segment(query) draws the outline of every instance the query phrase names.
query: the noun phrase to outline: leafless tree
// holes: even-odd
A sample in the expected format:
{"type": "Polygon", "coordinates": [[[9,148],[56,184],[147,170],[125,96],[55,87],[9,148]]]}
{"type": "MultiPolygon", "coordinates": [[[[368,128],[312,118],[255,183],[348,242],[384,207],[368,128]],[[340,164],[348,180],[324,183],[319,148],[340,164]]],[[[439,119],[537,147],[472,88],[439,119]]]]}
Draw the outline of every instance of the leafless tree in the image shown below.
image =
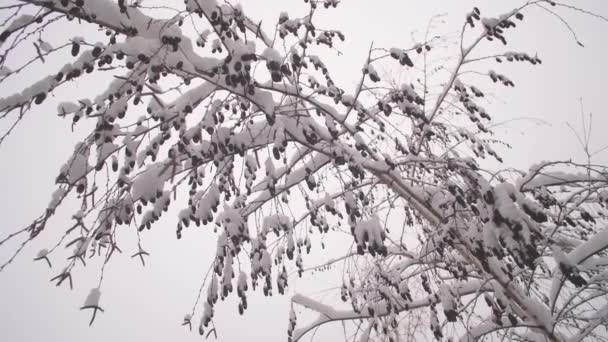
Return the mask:
{"type": "MultiPolygon", "coordinates": [[[[211,226],[217,233],[217,249],[213,269],[205,280],[206,297],[183,321],[188,327],[198,314],[200,334],[216,333],[212,322],[217,301],[237,292],[240,314],[247,310],[247,293],[260,287],[266,295],[285,292],[292,270],[302,277],[310,270],[303,265],[307,253],[323,254],[324,235],[345,233],[352,252],[311,268],[342,267],[343,286],[338,294],[348,307],[324,303],[302,294],[294,295],[288,326],[288,340],[296,341],[322,324],[338,321],[354,322],[353,338],[398,341],[411,337],[457,338],[466,342],[490,337],[526,341],[607,340],[604,326],[608,318],[607,283],[608,228],[605,217],[608,200],[608,173],[605,166],[593,164],[589,149],[587,162],[557,161],[541,163],[523,172],[508,167],[489,169],[487,159],[503,162],[493,148],[501,141],[491,140],[492,115],[483,108],[485,89],[515,86],[514,81],[499,72],[482,70],[492,63],[497,71],[503,63],[541,64],[541,59],[525,52],[512,52],[508,38],[530,8],[541,8],[561,19],[564,10],[605,19],[579,8],[547,0],[529,0],[511,12],[489,17],[476,7],[467,14],[449,72],[433,72],[428,58],[442,41],[428,33],[425,40],[411,47],[371,47],[361,69],[359,85],[351,95],[336,83],[322,56],[345,40],[344,32],[315,26],[315,15],[321,11],[339,11],[339,0],[305,0],[309,10],[301,16],[282,12],[273,32],[269,34],[236,3],[213,0],[186,0],[184,5],[171,8],[151,1],[71,0],[13,0],[1,6],[0,47],[0,84],[19,77],[21,71],[56,54],[71,60],[17,93],[0,99],[0,118],[11,123],[0,139],[0,143],[12,133],[19,134],[18,123],[58,89],[76,79],[90,79],[101,73],[110,73],[114,80],[91,99],[67,99],[58,106],[58,115],[72,119],[72,126],[85,121],[94,123],[94,130],[75,148],[56,178],[57,188],[47,208],[30,224],[2,239],[0,247],[15,239],[21,242],[11,258],[2,263],[0,271],[47,228],[57,208],[71,196],[82,204],[62,238],[34,258],[52,264],[53,253],[62,247],[75,250],[53,281],[72,285],[72,272],[91,258],[102,257],[105,265],[121,248],[115,238],[116,229],[132,229],[135,235],[148,231],[173,203],[182,209],[176,219],[176,238],[186,237],[192,226],[211,226]],[[104,43],[66,33],[61,44],[52,47],[45,35],[55,23],[66,21],[79,25],[97,25],[107,34],[104,43]],[[391,79],[382,79],[377,67],[400,68],[418,82],[399,85],[391,79]],[[312,322],[297,322],[296,311],[303,307],[319,314],[312,322]],[[24,46],[32,46],[36,53],[32,60],[22,60],[17,52],[24,46]],[[486,82],[468,77],[470,70],[487,75],[486,82]],[[493,55],[480,54],[479,46],[492,47],[493,55]],[[171,17],[159,20],[158,11],[171,17]]],[[[98,288],[92,289],[82,308],[99,313],[103,267],[98,288]]],[[[144,262],[148,253],[140,243],[134,256],[144,262]]]]}

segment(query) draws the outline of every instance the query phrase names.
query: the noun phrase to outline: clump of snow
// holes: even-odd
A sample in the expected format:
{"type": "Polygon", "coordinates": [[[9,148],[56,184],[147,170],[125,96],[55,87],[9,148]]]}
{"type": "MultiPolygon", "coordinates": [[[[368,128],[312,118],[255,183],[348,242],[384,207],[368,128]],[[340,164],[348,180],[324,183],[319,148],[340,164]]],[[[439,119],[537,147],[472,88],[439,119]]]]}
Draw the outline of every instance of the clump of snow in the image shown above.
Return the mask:
{"type": "Polygon", "coordinates": [[[85,300],[83,307],[99,307],[99,302],[101,294],[101,292],[99,288],[94,288],[92,289],[91,289],[85,300]]]}

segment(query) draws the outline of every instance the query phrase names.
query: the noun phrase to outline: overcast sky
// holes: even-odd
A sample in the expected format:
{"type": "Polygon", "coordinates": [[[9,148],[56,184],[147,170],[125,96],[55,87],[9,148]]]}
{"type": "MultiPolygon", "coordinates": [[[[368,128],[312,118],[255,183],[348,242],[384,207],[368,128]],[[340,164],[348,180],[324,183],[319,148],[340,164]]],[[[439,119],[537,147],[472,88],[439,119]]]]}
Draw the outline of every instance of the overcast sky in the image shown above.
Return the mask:
{"type": "MultiPolygon", "coordinates": [[[[196,341],[201,337],[180,326],[182,317],[191,310],[199,287],[215,253],[216,235],[203,229],[189,231],[185,239],[175,240],[175,216],[168,215],[142,238],[151,255],[145,268],[126,251],[123,256],[113,260],[105,275],[101,303],[105,311],[89,329],[89,313],[79,311],[90,288],[96,286],[99,274],[95,265],[75,274],[75,290],[62,286],[58,288],[47,281],[59,271],[61,260],[57,260],[52,271],[44,264],[30,261],[38,250],[46,247],[67,227],[69,210],[64,210],[52,221],[47,232],[29,247],[13,265],[0,274],[0,341],[30,341],[196,341]]],[[[506,164],[523,168],[539,160],[583,158],[582,150],[568,124],[580,130],[580,107],[582,98],[586,114],[593,113],[592,150],[607,145],[608,114],[605,109],[608,51],[606,40],[608,23],[587,16],[567,14],[566,18],[586,47],[579,47],[563,24],[548,13],[533,9],[511,38],[510,49],[538,54],[544,63],[536,68],[524,63],[509,69],[508,76],[517,84],[514,89],[496,91],[491,108],[495,122],[510,121],[496,130],[500,137],[510,143],[514,149],[501,149],[506,164]]],[[[58,93],[56,98],[32,112],[0,149],[0,237],[26,225],[45,208],[54,189],[54,178],[76,143],[87,131],[81,128],[71,133],[69,122],[54,115],[58,100],[72,100],[93,95],[98,86],[76,81],[72,87],[58,93]]],[[[493,16],[520,5],[522,1],[373,0],[344,0],[339,9],[319,16],[321,26],[342,29],[348,40],[339,47],[343,55],[331,54],[325,56],[337,82],[352,92],[371,43],[383,47],[407,47],[422,36],[431,17],[442,13],[442,23],[435,28],[436,32],[453,36],[461,27],[466,14],[475,5],[481,8],[483,15],[493,16]]],[[[287,327],[288,296],[269,299],[254,295],[244,317],[238,317],[235,300],[216,306],[216,326],[221,341],[240,341],[248,336],[255,341],[284,341],[287,327]]],[[[243,0],[244,9],[251,17],[261,19],[267,30],[271,30],[282,9],[298,16],[305,12],[305,4],[300,0],[243,0]]],[[[321,299],[326,293],[319,291],[341,285],[341,278],[330,273],[319,273],[302,280],[290,278],[290,288],[321,299]]],[[[576,2],[578,6],[608,16],[608,0],[582,0],[576,2]]],[[[31,81],[35,75],[19,77],[11,89],[0,87],[0,97],[8,95],[31,81]]],[[[330,336],[341,336],[341,327],[323,327],[317,336],[323,341],[330,336]]],[[[596,155],[596,162],[608,164],[608,152],[596,155]]],[[[333,245],[333,253],[345,252],[349,246],[333,245]]],[[[45,66],[35,66],[36,73],[46,74],[49,69],[45,66]]],[[[73,25],[68,27],[84,36],[87,31],[73,25]]],[[[1,261],[8,256],[6,249],[0,249],[1,261]]],[[[123,234],[120,238],[131,239],[133,234],[123,234]]],[[[184,2],[174,1],[179,7],[184,2]]]]}

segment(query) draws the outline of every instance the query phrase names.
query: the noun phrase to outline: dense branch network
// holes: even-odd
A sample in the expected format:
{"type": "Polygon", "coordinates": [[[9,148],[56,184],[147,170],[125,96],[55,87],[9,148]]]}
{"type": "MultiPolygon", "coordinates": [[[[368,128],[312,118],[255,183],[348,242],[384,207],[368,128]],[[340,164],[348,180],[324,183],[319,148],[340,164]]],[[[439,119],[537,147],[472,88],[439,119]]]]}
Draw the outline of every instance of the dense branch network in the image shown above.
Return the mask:
{"type": "MultiPolygon", "coordinates": [[[[426,62],[439,40],[429,38],[411,47],[370,48],[356,91],[351,94],[337,84],[321,56],[347,38],[341,31],[316,27],[314,18],[318,11],[338,11],[339,0],[307,1],[309,11],[299,18],[282,12],[271,36],[237,4],[206,0],[186,0],[181,9],[150,5],[141,1],[79,0],[19,0],[0,8],[7,18],[0,27],[0,84],[9,82],[34,63],[42,63],[52,54],[72,55],[69,63],[17,93],[0,99],[0,119],[12,120],[0,143],[17,127],[20,121],[59,88],[98,73],[112,73],[113,81],[94,98],[59,103],[58,115],[72,119],[72,126],[88,120],[96,126],[87,138],[78,143],[56,178],[57,188],[47,208],[32,224],[0,240],[0,247],[21,238],[19,248],[0,268],[8,266],[26,245],[50,227],[48,221],[69,196],[81,202],[81,209],[73,215],[73,224],[55,245],[36,254],[50,266],[53,253],[62,247],[73,248],[72,256],[53,281],[72,283],[72,272],[89,258],[104,254],[104,268],[120,247],[115,238],[116,229],[149,230],[172,205],[182,208],[177,215],[176,238],[186,237],[192,226],[211,226],[217,233],[217,248],[212,271],[205,279],[206,295],[183,320],[187,326],[198,313],[200,334],[213,333],[214,306],[236,289],[241,315],[247,308],[247,292],[261,287],[265,295],[285,294],[291,271],[305,275],[304,258],[326,234],[347,233],[354,246],[344,257],[326,262],[323,267],[341,264],[346,268],[339,297],[350,306],[341,309],[300,294],[293,297],[287,337],[295,342],[320,325],[335,321],[361,322],[353,332],[361,338],[400,341],[403,334],[458,338],[464,342],[490,336],[515,340],[606,340],[600,331],[608,316],[606,295],[608,231],[605,218],[608,199],[608,173],[603,165],[549,162],[536,165],[526,172],[484,170],[484,158],[502,161],[492,147],[490,114],[483,108],[485,87],[515,85],[507,76],[489,69],[486,84],[473,84],[462,70],[507,62],[543,63],[536,55],[505,50],[508,35],[531,7],[574,9],[548,0],[529,1],[515,10],[496,17],[483,17],[478,7],[468,12],[451,72],[433,73],[426,62]],[[74,25],[98,25],[105,33],[107,42],[94,42],[88,37],[67,37],[55,48],[44,37],[54,24],[68,20],[74,25]],[[396,86],[375,71],[378,64],[404,69],[421,82],[396,86]],[[296,308],[307,308],[320,314],[314,321],[297,325],[296,308]],[[16,57],[20,48],[32,41],[37,54],[25,62],[16,57]],[[414,316],[425,317],[425,330],[404,327],[414,316]],[[485,43],[500,51],[488,56],[475,53],[485,43]],[[160,11],[170,17],[162,20],[154,15],[160,11]]],[[[103,271],[98,288],[92,289],[82,308],[99,312],[103,271]]],[[[143,263],[148,253],[139,241],[134,256],[143,263]]]]}

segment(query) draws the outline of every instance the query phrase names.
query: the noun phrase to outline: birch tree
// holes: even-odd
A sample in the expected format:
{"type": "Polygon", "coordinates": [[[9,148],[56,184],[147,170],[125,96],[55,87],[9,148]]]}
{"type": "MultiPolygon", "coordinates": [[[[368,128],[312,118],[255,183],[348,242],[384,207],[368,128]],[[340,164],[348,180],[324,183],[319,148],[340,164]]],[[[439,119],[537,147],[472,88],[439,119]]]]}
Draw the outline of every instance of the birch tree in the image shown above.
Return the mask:
{"type": "MultiPolygon", "coordinates": [[[[274,32],[268,32],[235,1],[189,0],[168,4],[137,0],[13,0],[0,5],[0,84],[19,78],[21,72],[53,55],[65,56],[66,65],[47,65],[48,73],[13,94],[0,95],[0,117],[6,125],[0,143],[19,132],[19,123],[59,89],[77,79],[86,81],[98,74],[111,74],[110,84],[98,84],[96,97],[83,99],[64,98],[56,112],[73,126],[89,123],[95,128],[66,155],[47,208],[29,224],[0,239],[0,249],[17,240],[18,246],[0,266],[0,271],[11,264],[26,246],[49,230],[63,229],[67,223],[51,221],[55,213],[69,199],[81,204],[61,238],[37,253],[34,260],[47,263],[57,272],[52,283],[74,285],[73,273],[91,258],[102,258],[104,267],[123,250],[133,250],[143,264],[150,253],[143,245],[123,246],[114,238],[118,229],[138,234],[154,234],[155,223],[172,207],[179,211],[174,219],[176,239],[187,239],[191,229],[207,229],[216,232],[217,242],[212,271],[204,281],[200,305],[184,317],[184,324],[208,337],[213,330],[214,310],[222,299],[238,295],[238,312],[246,315],[248,294],[256,290],[268,295],[285,294],[293,277],[306,277],[311,269],[340,265],[341,289],[333,294],[343,305],[319,301],[302,293],[291,297],[291,315],[285,318],[288,341],[298,341],[320,325],[349,321],[355,340],[399,341],[420,336],[465,341],[504,338],[517,341],[557,341],[606,340],[608,248],[608,172],[605,165],[594,165],[591,151],[586,162],[547,161],[520,172],[504,165],[496,147],[506,143],[492,138],[493,114],[485,109],[487,91],[517,86],[501,69],[507,62],[533,69],[543,62],[534,52],[519,51],[508,39],[531,8],[540,8],[559,19],[566,12],[606,19],[577,7],[548,0],[529,0],[508,13],[486,13],[480,8],[467,9],[448,72],[437,73],[427,61],[442,40],[430,34],[413,46],[384,47],[371,45],[367,58],[352,70],[361,77],[355,90],[342,87],[322,57],[348,40],[348,33],[315,25],[316,14],[326,10],[340,14],[340,0],[305,0],[307,13],[278,12],[274,32]],[[97,26],[105,37],[78,37],[64,31],[60,45],[51,46],[46,35],[56,23],[69,21],[75,26],[97,26]],[[352,247],[348,254],[315,265],[305,264],[308,257],[325,254],[324,236],[339,235],[352,247]],[[404,71],[416,82],[400,84],[379,72],[380,66],[404,71]],[[35,57],[24,61],[17,52],[25,46],[35,49],[35,57]],[[297,319],[303,309],[319,314],[312,322],[297,319]],[[54,259],[57,250],[72,250],[69,260],[54,259]],[[423,320],[423,330],[404,327],[415,318],[423,320]]],[[[92,289],[81,308],[92,313],[91,324],[103,312],[101,286],[92,289]]]]}

